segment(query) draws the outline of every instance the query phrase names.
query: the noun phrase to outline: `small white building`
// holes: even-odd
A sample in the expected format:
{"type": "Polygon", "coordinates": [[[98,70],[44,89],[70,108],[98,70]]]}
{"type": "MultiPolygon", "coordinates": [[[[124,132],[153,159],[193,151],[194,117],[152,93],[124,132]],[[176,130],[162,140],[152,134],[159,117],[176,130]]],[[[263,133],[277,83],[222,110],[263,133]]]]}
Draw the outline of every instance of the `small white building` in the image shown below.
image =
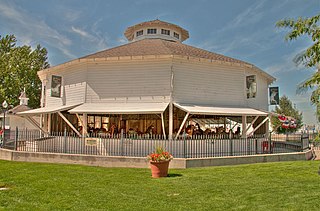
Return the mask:
{"type": "MultiPolygon", "coordinates": [[[[8,132],[11,130],[16,130],[17,127],[20,130],[25,130],[26,128],[30,130],[38,130],[38,127],[36,126],[26,119],[18,115],[16,113],[32,110],[28,105],[28,101],[29,99],[26,94],[25,90],[23,91],[22,91],[19,97],[20,103],[20,104],[6,111],[5,118],[5,122],[3,121],[4,119],[4,113],[2,112],[0,116],[0,127],[4,128],[4,122],[5,124],[6,132],[8,132]]],[[[35,122],[39,122],[39,117],[35,117],[35,122]]]]}
{"type": "Polygon", "coordinates": [[[110,133],[122,129],[126,132],[147,133],[152,129],[152,133],[165,135],[171,139],[191,122],[199,124],[204,131],[206,125],[219,124],[234,130],[236,122],[241,126],[243,137],[250,134],[247,132],[265,134],[268,126],[268,86],[276,79],[250,63],[187,45],[182,42],[189,38],[189,32],[177,25],[158,20],[154,20],[128,27],[124,34],[130,43],[105,50],[46,69],[39,71],[38,75],[42,83],[42,89],[41,108],[19,113],[29,119],[34,115],[42,115],[43,121],[41,129],[46,132],[62,132],[66,126],[68,131],[73,131],[79,135],[85,135],[90,132],[99,131],[110,133]]]}

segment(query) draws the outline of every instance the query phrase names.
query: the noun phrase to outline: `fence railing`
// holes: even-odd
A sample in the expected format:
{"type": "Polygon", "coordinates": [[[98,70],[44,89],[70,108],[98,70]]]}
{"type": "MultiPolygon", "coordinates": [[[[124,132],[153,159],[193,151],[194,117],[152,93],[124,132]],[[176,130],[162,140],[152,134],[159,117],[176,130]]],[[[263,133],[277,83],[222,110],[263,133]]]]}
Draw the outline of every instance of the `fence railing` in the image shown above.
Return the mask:
{"type": "Polygon", "coordinates": [[[45,135],[37,131],[11,131],[10,136],[3,144],[4,148],[12,149],[18,151],[55,153],[78,154],[90,155],[109,156],[145,157],[153,151],[157,146],[161,146],[172,153],[175,158],[200,158],[213,157],[240,156],[260,154],[282,153],[303,151],[309,148],[309,137],[300,135],[286,136],[273,134],[268,137],[260,136],[245,138],[236,137],[227,135],[223,136],[195,136],[191,137],[185,136],[179,136],[178,139],[169,140],[159,135],[146,135],[140,136],[138,135],[118,134],[114,136],[106,136],[97,134],[93,137],[77,137],[67,133],[68,132],[45,135]]]}

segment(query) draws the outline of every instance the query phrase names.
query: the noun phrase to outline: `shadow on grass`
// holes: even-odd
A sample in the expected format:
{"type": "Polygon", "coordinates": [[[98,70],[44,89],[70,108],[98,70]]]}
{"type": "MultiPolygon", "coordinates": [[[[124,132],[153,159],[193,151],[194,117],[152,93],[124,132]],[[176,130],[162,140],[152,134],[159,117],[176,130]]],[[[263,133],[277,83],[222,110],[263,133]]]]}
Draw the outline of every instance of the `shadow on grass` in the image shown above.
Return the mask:
{"type": "Polygon", "coordinates": [[[172,173],[171,174],[169,173],[167,177],[182,177],[184,175],[180,174],[176,174],[172,173]]]}

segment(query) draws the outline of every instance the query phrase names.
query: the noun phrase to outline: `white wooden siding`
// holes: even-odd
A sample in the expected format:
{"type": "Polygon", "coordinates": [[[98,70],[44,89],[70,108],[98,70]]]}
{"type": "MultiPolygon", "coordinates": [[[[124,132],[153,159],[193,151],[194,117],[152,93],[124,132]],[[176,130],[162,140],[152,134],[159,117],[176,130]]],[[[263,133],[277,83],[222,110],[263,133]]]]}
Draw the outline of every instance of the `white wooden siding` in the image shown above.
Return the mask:
{"type": "Polygon", "coordinates": [[[88,62],[87,89],[87,93],[86,102],[98,103],[113,100],[132,100],[157,99],[155,98],[163,99],[170,94],[170,85],[171,63],[172,59],[157,59],[144,59],[140,60],[112,61],[88,62]]]}
{"type": "Polygon", "coordinates": [[[46,87],[46,106],[52,106],[71,105],[85,102],[86,80],[86,64],[81,63],[78,64],[60,69],[61,70],[50,71],[47,76],[48,81],[46,87]],[[61,92],[62,92],[61,98],[51,97],[51,81],[52,75],[62,76],[62,88],[61,92]]]}
{"type": "Polygon", "coordinates": [[[207,104],[218,106],[244,106],[245,102],[245,89],[243,81],[244,81],[244,67],[218,64],[208,62],[204,62],[181,59],[175,59],[173,68],[174,74],[174,101],[182,103],[207,104]]]}
{"type": "Polygon", "coordinates": [[[90,61],[86,63],[79,63],[59,69],[52,70],[47,74],[46,106],[52,106],[69,105],[86,102],[89,103],[100,103],[112,101],[168,102],[170,94],[171,70],[173,70],[174,78],[174,84],[173,101],[180,103],[208,104],[216,106],[246,106],[259,109],[268,110],[268,86],[267,79],[260,73],[249,68],[235,65],[213,63],[206,61],[199,61],[199,59],[173,58],[150,58],[90,61]],[[51,93],[51,75],[62,76],[63,90],[62,98],[50,97],[51,93]],[[257,83],[257,98],[247,99],[246,94],[246,75],[256,75],[257,83]]]}

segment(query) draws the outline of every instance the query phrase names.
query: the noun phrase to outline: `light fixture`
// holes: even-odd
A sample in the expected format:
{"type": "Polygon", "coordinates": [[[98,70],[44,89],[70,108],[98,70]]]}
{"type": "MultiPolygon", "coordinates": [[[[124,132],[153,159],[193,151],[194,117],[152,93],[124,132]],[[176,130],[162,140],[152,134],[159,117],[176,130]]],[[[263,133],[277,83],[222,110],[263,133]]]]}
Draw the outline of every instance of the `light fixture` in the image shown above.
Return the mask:
{"type": "Polygon", "coordinates": [[[8,106],[8,104],[6,100],[2,103],[2,106],[5,110],[8,106]]]}

